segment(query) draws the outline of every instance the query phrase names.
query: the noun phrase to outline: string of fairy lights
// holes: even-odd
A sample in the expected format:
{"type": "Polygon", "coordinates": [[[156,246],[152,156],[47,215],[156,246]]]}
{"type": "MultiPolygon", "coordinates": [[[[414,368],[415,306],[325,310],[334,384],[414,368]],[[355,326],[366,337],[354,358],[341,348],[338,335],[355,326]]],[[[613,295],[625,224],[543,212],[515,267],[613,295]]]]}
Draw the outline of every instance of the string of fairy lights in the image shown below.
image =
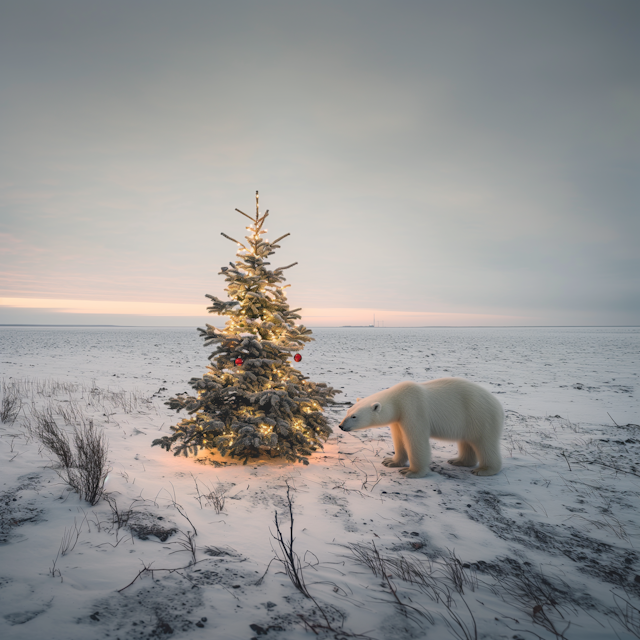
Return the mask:
{"type": "Polygon", "coordinates": [[[267,259],[279,246],[279,242],[291,234],[287,233],[272,241],[268,241],[265,223],[270,211],[260,214],[257,190],[255,217],[236,210],[251,221],[243,243],[222,232],[222,236],[236,244],[236,260],[220,270],[227,283],[228,302],[207,294],[212,301],[208,311],[228,317],[222,330],[209,325],[200,331],[206,346],[213,343],[219,345],[210,358],[211,362],[201,379],[193,378],[190,385],[197,390],[197,397],[180,394],[166,403],[177,412],[185,408],[190,416],[171,428],[174,434],[153,441],[168,450],[179,440],[174,453],[196,453],[201,448],[218,449],[223,455],[256,457],[264,452],[307,463],[306,457],[332,432],[321,409],[338,391],[322,383],[315,384],[291,365],[302,361],[301,353],[293,353],[311,339],[309,329],[295,323],[299,309],[290,310],[286,296],[283,272],[298,263],[270,270],[267,259]]]}
{"type": "MultiPolygon", "coordinates": [[[[256,213],[251,225],[244,228],[250,234],[244,237],[249,243],[249,248],[222,232],[223,236],[236,243],[237,247],[236,255],[240,260],[236,262],[236,268],[232,273],[238,273],[243,280],[251,279],[256,281],[248,285],[242,281],[227,288],[228,293],[236,295],[240,305],[241,322],[237,323],[235,315],[230,315],[225,328],[237,334],[248,328],[258,329],[253,334],[258,341],[280,342],[293,328],[287,321],[279,326],[279,335],[273,332],[273,327],[267,329],[262,327],[266,321],[272,326],[276,318],[267,312],[266,317],[260,315],[267,310],[257,308],[253,302],[246,299],[258,291],[273,302],[286,301],[284,290],[291,285],[278,286],[264,281],[269,272],[264,268],[263,259],[276,247],[278,242],[291,234],[284,234],[271,243],[261,236],[268,234],[268,229],[262,227],[269,214],[268,209],[261,218],[259,211],[259,194],[256,190],[256,213]],[[248,316],[246,306],[251,306],[255,316],[248,316]],[[253,258],[255,264],[247,263],[248,258],[253,258]]],[[[279,379],[275,385],[271,382],[267,383],[266,388],[275,390],[279,388],[284,389],[284,385],[292,380],[306,384],[306,380],[299,380],[297,376],[285,375],[281,369],[271,370],[279,379]]],[[[301,407],[302,412],[306,414],[321,410],[319,403],[310,399],[307,404],[301,407]]],[[[304,421],[294,417],[290,426],[296,431],[301,431],[307,435],[304,421]]],[[[263,436],[268,437],[274,432],[274,426],[262,423],[257,428],[263,436]]],[[[236,367],[242,367],[244,360],[239,356],[235,361],[236,367]]],[[[294,356],[294,362],[301,362],[302,356],[297,352],[294,356]]],[[[285,267],[278,269],[274,273],[280,272],[298,263],[294,263],[285,267]]],[[[233,444],[233,434],[229,431],[229,444],[233,444]]],[[[235,210],[249,218],[242,210],[235,210]]],[[[242,411],[250,416],[252,411],[242,411]]],[[[286,310],[286,302],[281,309],[286,310]]]]}

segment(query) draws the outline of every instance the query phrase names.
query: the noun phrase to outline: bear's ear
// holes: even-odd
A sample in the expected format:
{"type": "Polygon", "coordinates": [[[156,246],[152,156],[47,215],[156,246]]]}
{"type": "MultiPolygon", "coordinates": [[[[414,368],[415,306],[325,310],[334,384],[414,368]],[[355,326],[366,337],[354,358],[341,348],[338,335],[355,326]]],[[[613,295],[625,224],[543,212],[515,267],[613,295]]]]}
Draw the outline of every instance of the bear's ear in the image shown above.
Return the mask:
{"type": "Polygon", "coordinates": [[[372,410],[375,412],[379,412],[381,409],[381,404],[378,402],[377,402],[372,405],[372,410]]]}

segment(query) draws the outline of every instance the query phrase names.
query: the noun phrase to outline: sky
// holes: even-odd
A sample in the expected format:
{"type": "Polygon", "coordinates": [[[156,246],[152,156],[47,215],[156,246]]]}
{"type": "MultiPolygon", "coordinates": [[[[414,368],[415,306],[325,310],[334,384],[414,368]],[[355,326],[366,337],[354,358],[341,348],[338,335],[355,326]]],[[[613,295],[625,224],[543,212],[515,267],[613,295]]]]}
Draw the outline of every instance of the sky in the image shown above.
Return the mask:
{"type": "Polygon", "coordinates": [[[270,209],[267,239],[291,232],[271,261],[274,267],[299,262],[287,275],[289,300],[310,327],[370,324],[389,326],[472,325],[640,325],[640,160],[640,4],[635,0],[421,0],[261,1],[127,0],[0,0],[0,324],[34,324],[221,325],[206,313],[206,294],[226,297],[220,267],[235,259],[235,245],[219,234],[242,235],[247,221],[234,208],[251,213],[259,189],[261,210],[270,209]]]}

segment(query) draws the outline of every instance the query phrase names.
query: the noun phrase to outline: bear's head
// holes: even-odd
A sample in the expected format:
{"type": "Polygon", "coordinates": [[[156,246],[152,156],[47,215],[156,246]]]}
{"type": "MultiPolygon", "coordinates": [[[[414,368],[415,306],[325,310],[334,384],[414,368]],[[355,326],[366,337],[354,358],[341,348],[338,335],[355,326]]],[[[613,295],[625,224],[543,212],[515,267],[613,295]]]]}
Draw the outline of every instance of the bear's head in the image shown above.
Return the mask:
{"type": "Polygon", "coordinates": [[[392,404],[386,401],[385,403],[383,398],[375,398],[379,393],[373,396],[360,400],[352,407],[348,411],[346,416],[339,425],[340,430],[347,432],[380,426],[385,426],[394,420],[392,404]]]}

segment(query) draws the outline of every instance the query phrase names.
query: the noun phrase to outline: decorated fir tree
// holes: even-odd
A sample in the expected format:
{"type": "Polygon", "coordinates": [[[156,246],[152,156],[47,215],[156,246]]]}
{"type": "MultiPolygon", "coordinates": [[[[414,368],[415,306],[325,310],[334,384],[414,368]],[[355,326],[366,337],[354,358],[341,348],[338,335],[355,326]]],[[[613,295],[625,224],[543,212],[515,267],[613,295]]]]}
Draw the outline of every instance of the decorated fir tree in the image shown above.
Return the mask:
{"type": "Polygon", "coordinates": [[[260,215],[257,191],[255,218],[235,209],[251,220],[245,244],[221,233],[238,245],[237,260],[221,270],[227,282],[228,302],[207,294],[213,303],[207,311],[228,317],[224,330],[219,330],[210,325],[198,329],[206,346],[217,345],[209,359],[211,363],[203,377],[189,380],[196,396],[180,394],[165,404],[179,412],[184,409],[188,414],[178,425],[171,427],[173,435],[154,440],[153,444],[174,451],[174,455],[196,453],[201,449],[218,450],[220,454],[245,460],[262,456],[283,457],[292,462],[298,461],[308,464],[307,456],[320,447],[331,431],[322,410],[338,392],[323,383],[314,383],[291,365],[291,359],[299,362],[304,344],[312,340],[310,329],[296,323],[298,309],[290,310],[286,297],[283,272],[298,263],[270,270],[268,259],[288,233],[271,242],[266,239],[264,225],[269,212],[260,215]]]}

